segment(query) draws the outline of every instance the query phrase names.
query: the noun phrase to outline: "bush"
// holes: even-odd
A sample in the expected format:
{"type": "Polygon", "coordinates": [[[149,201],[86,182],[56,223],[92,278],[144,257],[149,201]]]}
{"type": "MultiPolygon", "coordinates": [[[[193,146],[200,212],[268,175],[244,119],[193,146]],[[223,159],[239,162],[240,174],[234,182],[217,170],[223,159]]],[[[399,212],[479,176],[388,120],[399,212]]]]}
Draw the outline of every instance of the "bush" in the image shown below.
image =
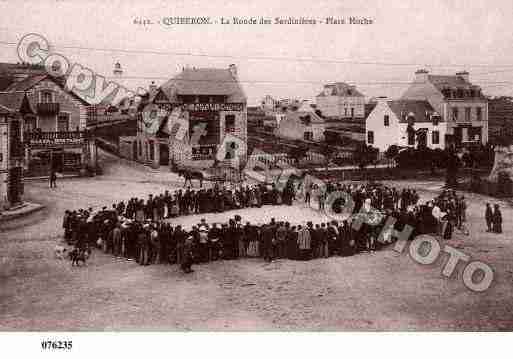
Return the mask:
{"type": "Polygon", "coordinates": [[[511,196],[513,192],[513,182],[510,177],[508,173],[504,172],[499,172],[498,176],[497,189],[497,195],[507,197],[511,196]]]}
{"type": "Polygon", "coordinates": [[[446,167],[447,161],[447,156],[444,150],[437,149],[433,149],[425,148],[417,149],[409,148],[402,151],[396,156],[397,166],[404,169],[426,169],[430,168],[433,169],[437,167],[442,168],[446,167]]]}

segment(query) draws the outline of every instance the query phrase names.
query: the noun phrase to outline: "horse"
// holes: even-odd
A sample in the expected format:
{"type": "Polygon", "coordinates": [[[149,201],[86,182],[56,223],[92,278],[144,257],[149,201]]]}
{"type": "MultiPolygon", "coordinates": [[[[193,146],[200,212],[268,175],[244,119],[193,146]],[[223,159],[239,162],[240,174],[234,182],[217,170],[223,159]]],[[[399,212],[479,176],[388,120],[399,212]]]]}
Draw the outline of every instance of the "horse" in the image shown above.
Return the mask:
{"type": "Polygon", "coordinates": [[[200,188],[202,188],[204,177],[203,173],[198,171],[191,170],[185,169],[181,169],[177,171],[177,172],[179,176],[184,177],[185,181],[184,182],[184,189],[186,186],[188,181],[190,185],[192,187],[193,187],[192,180],[195,179],[200,181],[200,188]]]}

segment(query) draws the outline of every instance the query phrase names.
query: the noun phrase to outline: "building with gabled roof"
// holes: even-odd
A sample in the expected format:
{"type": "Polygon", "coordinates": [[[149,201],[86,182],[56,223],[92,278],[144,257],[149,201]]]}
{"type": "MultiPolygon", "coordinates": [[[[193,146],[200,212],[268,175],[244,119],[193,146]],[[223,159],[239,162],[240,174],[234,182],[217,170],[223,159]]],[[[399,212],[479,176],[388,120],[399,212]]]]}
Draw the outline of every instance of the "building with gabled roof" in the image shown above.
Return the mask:
{"type": "Polygon", "coordinates": [[[465,71],[459,72],[454,75],[432,75],[425,69],[416,71],[414,80],[403,94],[402,99],[427,101],[446,123],[447,131],[442,141],[449,146],[462,147],[469,147],[488,143],[488,100],[483,94],[480,87],[470,82],[469,73],[465,71]]]}
{"type": "Polygon", "coordinates": [[[316,97],[317,109],[321,111],[322,115],[327,118],[332,118],[341,120],[346,119],[364,118],[365,114],[365,97],[355,86],[342,82],[337,82],[324,85],[323,90],[316,97]]]}
{"type": "Polygon", "coordinates": [[[6,66],[13,71],[10,75],[14,80],[7,88],[0,92],[0,101],[6,101],[12,104],[23,116],[23,128],[25,148],[25,169],[29,175],[39,176],[48,174],[52,166],[57,172],[80,172],[87,168],[94,170],[96,162],[96,146],[87,129],[87,119],[89,115],[89,104],[76,94],[66,90],[63,81],[44,73],[38,69],[24,73],[25,68],[18,65],[6,66]]]}
{"type": "Polygon", "coordinates": [[[167,165],[182,167],[209,168],[216,162],[216,155],[226,137],[233,136],[239,139],[238,152],[245,160],[247,149],[247,98],[238,78],[236,65],[231,65],[227,68],[187,68],[150,93],[145,102],[141,104],[141,119],[136,138],[123,138],[125,150],[123,152],[125,156],[154,166],[167,165]],[[177,139],[175,134],[186,132],[185,138],[177,139]],[[193,137],[199,128],[201,133],[199,137],[193,137]],[[183,132],[176,128],[186,127],[183,132]],[[136,141],[134,146],[131,141],[136,141]]]}
{"type": "Polygon", "coordinates": [[[319,142],[324,140],[325,120],[312,110],[310,111],[290,111],[284,114],[284,117],[277,123],[277,127],[274,131],[275,135],[281,138],[296,140],[304,140],[308,141],[319,142]]]}
{"type": "Polygon", "coordinates": [[[393,100],[386,98],[379,98],[376,105],[366,120],[366,144],[377,148],[382,152],[386,151],[392,144],[401,147],[426,147],[434,149],[437,148],[443,149],[445,146],[443,139],[446,133],[446,124],[441,117],[428,101],[422,100],[409,100],[405,99],[393,100]]]}

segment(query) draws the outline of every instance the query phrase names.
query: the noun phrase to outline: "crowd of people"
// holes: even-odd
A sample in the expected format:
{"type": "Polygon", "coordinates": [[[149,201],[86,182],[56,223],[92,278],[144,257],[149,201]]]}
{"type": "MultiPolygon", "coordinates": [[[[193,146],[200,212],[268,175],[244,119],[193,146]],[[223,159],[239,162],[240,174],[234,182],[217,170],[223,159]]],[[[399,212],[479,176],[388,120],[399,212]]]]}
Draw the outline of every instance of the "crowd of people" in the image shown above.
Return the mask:
{"type": "Polygon", "coordinates": [[[434,233],[445,239],[451,238],[454,227],[461,229],[466,219],[466,203],[464,197],[449,189],[433,200],[421,203],[419,195],[412,189],[401,190],[377,183],[357,184],[344,184],[331,182],[322,188],[315,184],[303,184],[305,188],[287,184],[282,191],[273,185],[240,186],[234,189],[221,188],[217,185],[210,189],[166,191],[158,195],[149,195],[147,199],[134,198],[113,204],[111,208],[103,207],[101,211],[95,212],[91,208],[65,212],[63,226],[66,240],[78,248],[99,247],[104,251],[119,257],[136,260],[139,264],[168,263],[180,265],[184,272],[191,272],[191,264],[248,257],[260,257],[267,261],[279,258],[302,260],[333,256],[350,256],[362,251],[372,252],[395,240],[392,231],[402,231],[405,225],[413,227],[410,238],[423,233],[434,233]],[[204,218],[190,229],[174,223],[174,218],[191,214],[225,211],[265,205],[291,205],[295,199],[313,207],[311,200],[316,198],[320,210],[324,208],[326,200],[333,191],[345,192],[351,196],[353,203],[350,213],[344,214],[346,203],[342,197],[330,204],[335,215],[340,215],[340,219],[314,223],[310,221],[294,223],[272,219],[264,222],[245,221],[237,214],[222,223],[208,223],[204,218]],[[384,226],[390,216],[396,220],[393,226],[384,226]],[[372,221],[362,219],[361,214],[373,217],[372,221]],[[353,221],[360,221],[358,226],[353,225],[353,221]]]}

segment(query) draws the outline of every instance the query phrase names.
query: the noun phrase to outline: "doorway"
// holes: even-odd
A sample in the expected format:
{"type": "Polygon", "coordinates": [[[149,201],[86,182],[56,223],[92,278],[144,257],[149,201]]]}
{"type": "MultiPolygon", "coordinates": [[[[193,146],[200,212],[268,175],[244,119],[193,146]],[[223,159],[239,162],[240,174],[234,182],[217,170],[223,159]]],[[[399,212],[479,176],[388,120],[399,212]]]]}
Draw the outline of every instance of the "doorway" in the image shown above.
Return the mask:
{"type": "Polygon", "coordinates": [[[169,164],[169,145],[165,144],[160,144],[159,149],[160,153],[160,160],[159,164],[163,166],[168,166],[169,164]]]}

